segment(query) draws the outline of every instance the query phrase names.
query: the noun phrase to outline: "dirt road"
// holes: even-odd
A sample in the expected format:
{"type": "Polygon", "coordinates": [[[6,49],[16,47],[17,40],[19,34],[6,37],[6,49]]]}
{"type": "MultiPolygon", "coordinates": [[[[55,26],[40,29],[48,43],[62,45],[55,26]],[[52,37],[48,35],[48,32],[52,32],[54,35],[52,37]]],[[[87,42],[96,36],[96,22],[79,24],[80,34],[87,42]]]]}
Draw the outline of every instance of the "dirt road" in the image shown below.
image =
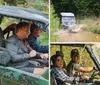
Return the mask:
{"type": "Polygon", "coordinates": [[[91,32],[85,31],[82,29],[84,25],[80,24],[82,25],[78,25],[78,27],[79,31],[75,33],[71,32],[68,32],[68,30],[60,30],[54,34],[60,35],[59,36],[59,41],[62,42],[100,42],[100,34],[95,34],[91,32]]]}

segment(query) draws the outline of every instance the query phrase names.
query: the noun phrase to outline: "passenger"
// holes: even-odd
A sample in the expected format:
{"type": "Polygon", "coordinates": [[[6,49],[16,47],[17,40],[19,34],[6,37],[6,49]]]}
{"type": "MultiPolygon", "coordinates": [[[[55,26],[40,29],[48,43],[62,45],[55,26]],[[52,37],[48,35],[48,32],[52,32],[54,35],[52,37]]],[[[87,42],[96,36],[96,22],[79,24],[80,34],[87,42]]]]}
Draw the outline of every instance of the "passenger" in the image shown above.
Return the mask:
{"type": "MultiPolygon", "coordinates": [[[[66,69],[70,77],[71,76],[76,75],[74,74],[78,72],[77,76],[78,75],[80,75],[79,71],[80,72],[90,72],[96,68],[94,67],[82,67],[80,63],[79,64],[80,58],[80,57],[79,53],[77,49],[72,49],[71,54],[71,60],[67,66],[67,68],[66,69]]],[[[86,76],[81,76],[84,78],[86,76]]]]}
{"type": "Polygon", "coordinates": [[[26,40],[26,38],[28,38],[29,31],[30,25],[26,22],[21,22],[19,23],[18,23],[16,27],[16,31],[15,35],[13,35],[10,37],[9,37],[7,41],[8,41],[6,44],[6,48],[7,48],[11,56],[11,62],[13,63],[9,64],[9,65],[16,68],[29,72],[32,72],[36,74],[42,75],[47,68],[33,68],[30,64],[29,60],[31,60],[35,58],[41,57],[42,58],[49,58],[43,54],[38,53],[34,50],[31,49],[33,48],[31,48],[26,40]]]}
{"type": "Polygon", "coordinates": [[[54,67],[51,71],[51,76],[55,77],[56,81],[57,81],[57,85],[64,85],[66,83],[71,83],[75,81],[79,81],[80,80],[79,77],[69,77],[66,70],[63,68],[63,60],[64,62],[62,53],[59,52],[58,54],[58,50],[56,53],[56,54],[51,57],[51,60],[54,66],[54,67]],[[53,57],[53,58],[52,59],[52,57],[53,57]]]}
{"type": "Polygon", "coordinates": [[[42,31],[42,29],[38,27],[38,26],[33,23],[30,28],[30,35],[28,37],[28,41],[31,47],[38,52],[44,53],[48,53],[49,47],[48,45],[41,45],[41,43],[39,37],[42,31]]]}

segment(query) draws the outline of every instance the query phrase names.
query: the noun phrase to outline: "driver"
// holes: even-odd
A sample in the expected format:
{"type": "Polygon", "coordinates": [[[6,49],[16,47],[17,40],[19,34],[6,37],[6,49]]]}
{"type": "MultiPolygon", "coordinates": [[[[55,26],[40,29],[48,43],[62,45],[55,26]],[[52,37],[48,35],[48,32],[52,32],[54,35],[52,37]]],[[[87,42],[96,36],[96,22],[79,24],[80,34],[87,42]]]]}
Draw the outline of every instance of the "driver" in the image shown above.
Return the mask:
{"type": "MultiPolygon", "coordinates": [[[[80,58],[79,53],[77,49],[72,49],[71,52],[71,60],[67,66],[67,68],[66,69],[69,75],[69,76],[73,76],[74,75],[78,72],[78,73],[81,72],[90,72],[94,70],[96,68],[94,67],[82,67],[80,63],[79,64],[80,58]]],[[[85,76],[80,76],[84,78],[85,76]]],[[[79,73],[78,75],[80,75],[79,73]]],[[[88,77],[86,77],[86,78],[87,78],[88,77]]]]}

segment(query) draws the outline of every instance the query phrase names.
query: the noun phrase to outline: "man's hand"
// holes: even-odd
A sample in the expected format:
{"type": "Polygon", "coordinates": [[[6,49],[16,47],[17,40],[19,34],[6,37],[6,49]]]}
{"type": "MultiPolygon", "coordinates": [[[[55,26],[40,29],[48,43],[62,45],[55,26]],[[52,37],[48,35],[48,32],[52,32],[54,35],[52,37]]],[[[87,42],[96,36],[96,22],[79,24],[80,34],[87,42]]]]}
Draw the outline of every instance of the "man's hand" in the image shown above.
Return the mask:
{"type": "Polygon", "coordinates": [[[48,54],[46,53],[44,54],[40,54],[40,57],[43,59],[47,59],[48,58],[48,54]]]}
{"type": "Polygon", "coordinates": [[[44,56],[46,60],[49,56],[46,52],[44,55],[44,56]]]}
{"type": "Polygon", "coordinates": [[[77,71],[73,70],[72,73],[74,76],[77,71]]]}
{"type": "Polygon", "coordinates": [[[96,66],[95,67],[94,65],[93,70],[98,70],[96,66]]]}
{"type": "Polygon", "coordinates": [[[33,50],[32,51],[31,50],[29,54],[30,56],[31,57],[35,57],[36,56],[36,52],[37,51],[33,50]]]}
{"type": "Polygon", "coordinates": [[[81,76],[81,80],[89,80],[89,77],[87,76],[81,76]]]}
{"type": "Polygon", "coordinates": [[[85,80],[89,80],[90,78],[88,76],[84,76],[85,78],[85,80]]]}

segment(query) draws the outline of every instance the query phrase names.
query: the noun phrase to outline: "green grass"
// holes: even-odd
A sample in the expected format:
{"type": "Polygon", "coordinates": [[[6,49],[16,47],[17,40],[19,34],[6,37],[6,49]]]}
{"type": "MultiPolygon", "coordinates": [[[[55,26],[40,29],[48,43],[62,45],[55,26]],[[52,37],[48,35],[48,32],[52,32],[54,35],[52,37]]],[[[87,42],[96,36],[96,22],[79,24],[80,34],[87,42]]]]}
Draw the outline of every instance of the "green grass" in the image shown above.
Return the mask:
{"type": "Polygon", "coordinates": [[[50,28],[51,32],[57,31],[59,27],[59,19],[56,14],[54,14],[55,11],[54,10],[52,4],[50,7],[50,26],[51,30],[50,28]]]}
{"type": "Polygon", "coordinates": [[[54,35],[54,32],[57,32],[59,28],[59,22],[60,24],[59,19],[55,13],[54,15],[54,10],[52,4],[50,7],[50,39],[53,43],[54,42],[58,41],[59,37],[59,35],[54,35]]]}
{"type": "Polygon", "coordinates": [[[82,17],[84,18],[77,17],[76,19],[76,23],[79,24],[85,24],[86,26],[84,29],[84,30],[94,32],[92,33],[100,34],[100,17],[91,16],[89,17],[82,17]]]}

